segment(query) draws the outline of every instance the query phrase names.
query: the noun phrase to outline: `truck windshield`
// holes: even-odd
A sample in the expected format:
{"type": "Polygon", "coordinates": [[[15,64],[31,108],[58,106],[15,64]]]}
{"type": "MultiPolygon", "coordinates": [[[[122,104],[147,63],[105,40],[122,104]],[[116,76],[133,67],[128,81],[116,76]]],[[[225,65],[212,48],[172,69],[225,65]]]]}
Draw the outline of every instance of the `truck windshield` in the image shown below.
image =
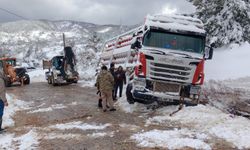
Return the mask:
{"type": "Polygon", "coordinates": [[[146,46],[154,47],[159,48],[164,48],[173,50],[190,52],[202,54],[204,50],[205,46],[205,38],[201,36],[197,36],[178,34],[172,33],[159,31],[157,30],[151,30],[145,34],[143,41],[143,45],[146,46]]]}

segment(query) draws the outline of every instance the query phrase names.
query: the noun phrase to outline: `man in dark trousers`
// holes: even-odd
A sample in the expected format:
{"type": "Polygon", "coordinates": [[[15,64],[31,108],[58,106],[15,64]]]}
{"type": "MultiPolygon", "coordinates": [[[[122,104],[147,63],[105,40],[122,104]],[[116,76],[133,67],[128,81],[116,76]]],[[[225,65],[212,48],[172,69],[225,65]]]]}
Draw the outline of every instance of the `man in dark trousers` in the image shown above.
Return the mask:
{"type": "MultiPolygon", "coordinates": [[[[115,81],[115,64],[112,62],[110,65],[110,69],[109,70],[112,75],[115,81]]],[[[115,84],[112,91],[112,95],[113,101],[114,101],[118,100],[116,99],[115,90],[115,84]]]]}
{"type": "Polygon", "coordinates": [[[5,85],[3,77],[4,78],[2,71],[1,73],[0,71],[0,133],[3,131],[2,126],[2,119],[4,111],[4,107],[7,106],[8,106],[8,103],[6,97],[5,85]]]}
{"type": "Polygon", "coordinates": [[[122,97],[122,94],[123,84],[126,84],[126,79],[125,72],[123,70],[122,66],[119,66],[117,71],[115,73],[115,97],[117,97],[118,87],[119,89],[119,97],[122,97]]]}

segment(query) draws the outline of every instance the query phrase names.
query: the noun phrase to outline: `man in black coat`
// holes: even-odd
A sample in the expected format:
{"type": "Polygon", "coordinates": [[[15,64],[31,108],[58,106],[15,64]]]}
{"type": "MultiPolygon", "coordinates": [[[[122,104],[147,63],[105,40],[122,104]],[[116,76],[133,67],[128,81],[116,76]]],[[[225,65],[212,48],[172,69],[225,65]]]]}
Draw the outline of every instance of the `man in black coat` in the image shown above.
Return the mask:
{"type": "Polygon", "coordinates": [[[126,84],[126,79],[125,72],[123,70],[122,66],[119,66],[117,71],[115,73],[115,97],[117,97],[117,93],[119,88],[119,97],[122,97],[122,94],[123,84],[126,84]]]}
{"type": "Polygon", "coordinates": [[[71,68],[72,71],[74,71],[74,67],[76,64],[76,62],[75,55],[71,47],[65,47],[64,50],[65,54],[65,58],[66,64],[69,64],[71,68]]]}

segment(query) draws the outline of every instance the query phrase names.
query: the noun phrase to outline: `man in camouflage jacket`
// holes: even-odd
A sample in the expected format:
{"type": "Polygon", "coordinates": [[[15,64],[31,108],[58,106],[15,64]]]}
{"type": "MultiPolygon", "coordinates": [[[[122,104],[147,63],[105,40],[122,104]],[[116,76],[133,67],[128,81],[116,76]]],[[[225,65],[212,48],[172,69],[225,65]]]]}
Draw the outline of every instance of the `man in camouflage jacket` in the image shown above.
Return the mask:
{"type": "Polygon", "coordinates": [[[113,105],[114,105],[112,97],[112,92],[114,85],[114,78],[110,72],[108,71],[106,66],[102,66],[101,71],[97,78],[96,84],[99,91],[101,92],[102,104],[103,111],[106,112],[107,110],[107,103],[110,108],[110,111],[114,111],[116,110],[113,105]]]}

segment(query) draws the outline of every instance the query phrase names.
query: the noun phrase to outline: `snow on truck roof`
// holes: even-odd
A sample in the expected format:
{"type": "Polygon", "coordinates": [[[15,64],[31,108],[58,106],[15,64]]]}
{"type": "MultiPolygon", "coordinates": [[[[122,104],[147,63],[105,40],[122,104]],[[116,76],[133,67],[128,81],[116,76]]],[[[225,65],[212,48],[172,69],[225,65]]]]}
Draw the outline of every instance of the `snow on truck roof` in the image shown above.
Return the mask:
{"type": "Polygon", "coordinates": [[[130,37],[129,38],[132,36],[131,33],[135,33],[143,29],[144,26],[159,28],[160,28],[171,31],[177,31],[175,32],[181,31],[192,32],[201,34],[205,34],[206,32],[204,28],[204,25],[201,20],[200,20],[196,18],[180,15],[147,15],[145,19],[145,23],[142,25],[124,33],[107,40],[105,43],[107,43],[106,44],[111,42],[113,45],[114,46],[115,44],[113,42],[122,37],[126,39],[125,35],[126,36],[130,37]]]}
{"type": "Polygon", "coordinates": [[[194,32],[201,33],[205,34],[204,26],[201,20],[191,17],[180,15],[152,15],[154,16],[149,15],[146,17],[145,24],[145,25],[155,27],[157,27],[169,30],[178,30],[194,32]]]}

